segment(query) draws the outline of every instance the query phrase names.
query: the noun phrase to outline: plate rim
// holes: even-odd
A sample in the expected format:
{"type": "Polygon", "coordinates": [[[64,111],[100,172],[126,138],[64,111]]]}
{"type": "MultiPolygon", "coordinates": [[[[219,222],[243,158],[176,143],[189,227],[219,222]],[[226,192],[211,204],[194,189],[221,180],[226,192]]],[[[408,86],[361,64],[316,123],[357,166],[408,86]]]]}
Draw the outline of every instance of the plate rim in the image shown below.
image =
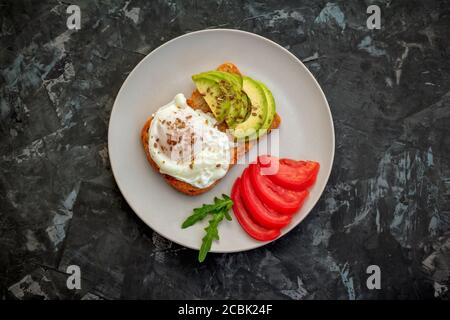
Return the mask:
{"type": "Polygon", "coordinates": [[[139,67],[147,59],[164,47],[182,38],[204,33],[224,32],[244,34],[248,36],[255,37],[267,43],[280,49],[286,53],[303,68],[312,79],[314,84],[319,90],[321,96],[325,102],[328,116],[331,124],[332,142],[331,159],[330,164],[327,170],[324,186],[321,188],[319,196],[310,209],[298,222],[285,229],[285,232],[275,239],[270,241],[254,243],[256,244],[248,248],[232,250],[211,249],[209,253],[232,253],[243,252],[259,248],[266,245],[274,242],[282,238],[298,226],[310,213],[315,207],[321,198],[329,180],[334,163],[335,153],[335,132],[334,123],[330,107],[327,99],[320,85],[317,80],[311,72],[303,63],[303,62],[287,49],[274,41],[255,33],[238,29],[220,28],[212,28],[210,29],[205,29],[189,32],[173,38],[165,42],[154,49],[135,65],[122,84],[116,96],[110,113],[110,117],[108,123],[108,155],[112,173],[116,184],[120,192],[127,203],[133,211],[144,224],[150,228],[160,236],[183,247],[198,251],[199,249],[179,242],[168,237],[155,230],[135,209],[127,198],[125,193],[117,179],[110,151],[111,131],[111,123],[115,113],[114,111],[118,98],[126,86],[127,83],[139,67]]]}

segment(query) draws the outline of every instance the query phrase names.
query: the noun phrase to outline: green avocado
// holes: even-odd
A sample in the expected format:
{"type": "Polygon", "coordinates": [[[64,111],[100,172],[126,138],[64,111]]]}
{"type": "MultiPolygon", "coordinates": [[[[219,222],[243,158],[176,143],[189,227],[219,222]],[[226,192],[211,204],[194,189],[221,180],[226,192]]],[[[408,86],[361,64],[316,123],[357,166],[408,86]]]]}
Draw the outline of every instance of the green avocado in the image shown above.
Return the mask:
{"type": "Polygon", "coordinates": [[[198,90],[203,96],[218,122],[225,121],[230,129],[234,129],[233,134],[236,138],[241,139],[245,138],[250,140],[255,139],[266,132],[272,124],[275,113],[275,102],[271,91],[262,83],[253,79],[230,73],[218,71],[208,71],[192,76],[198,90]]]}
{"type": "MultiPolygon", "coordinates": [[[[229,128],[233,128],[239,123],[243,121],[248,110],[248,100],[242,90],[243,81],[241,76],[230,73],[218,71],[207,71],[209,72],[204,72],[197,75],[193,76],[194,82],[198,79],[208,79],[216,82],[220,87],[226,100],[229,101],[229,106],[224,116],[217,117],[217,113],[213,111],[217,109],[215,104],[213,99],[205,99],[219,122],[225,120],[229,128]],[[209,101],[213,101],[211,105],[209,101]]],[[[225,112],[225,109],[221,108],[221,111],[225,112]]]]}
{"type": "Polygon", "coordinates": [[[202,72],[202,73],[196,75],[194,76],[203,77],[208,77],[214,79],[218,81],[223,80],[225,80],[231,83],[238,91],[242,90],[242,77],[238,75],[226,72],[218,71],[213,70],[213,71],[202,72]]]}
{"type": "Polygon", "coordinates": [[[246,138],[250,139],[254,139],[260,136],[258,132],[262,127],[265,122],[268,112],[268,103],[265,92],[262,86],[256,81],[248,77],[243,77],[243,90],[248,97],[251,105],[250,113],[246,119],[243,122],[236,125],[233,131],[233,134],[236,138],[241,139],[246,138]]]}
{"type": "Polygon", "coordinates": [[[192,78],[197,88],[197,89],[204,98],[214,115],[218,122],[223,122],[230,108],[231,103],[228,97],[231,86],[228,82],[225,81],[221,84],[217,81],[208,77],[195,75],[192,78]]]}
{"type": "Polygon", "coordinates": [[[261,128],[264,129],[269,129],[273,121],[276,111],[276,107],[274,98],[271,92],[267,87],[266,85],[259,81],[255,80],[262,88],[265,94],[268,104],[268,111],[265,119],[261,128]]]}
{"type": "Polygon", "coordinates": [[[245,92],[241,91],[240,94],[236,100],[232,105],[226,118],[226,120],[228,127],[232,129],[236,127],[238,124],[243,122],[247,117],[249,113],[251,106],[250,102],[245,92]]]}

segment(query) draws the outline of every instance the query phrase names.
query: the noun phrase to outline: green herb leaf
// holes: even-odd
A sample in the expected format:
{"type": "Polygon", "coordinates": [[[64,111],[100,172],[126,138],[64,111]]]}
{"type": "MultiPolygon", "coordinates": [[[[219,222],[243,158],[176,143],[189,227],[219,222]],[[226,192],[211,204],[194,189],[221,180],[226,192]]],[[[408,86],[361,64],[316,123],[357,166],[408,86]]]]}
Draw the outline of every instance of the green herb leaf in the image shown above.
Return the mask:
{"type": "Polygon", "coordinates": [[[226,219],[229,221],[233,220],[232,219],[232,218],[229,212],[233,205],[233,204],[232,200],[231,203],[230,203],[225,207],[223,211],[226,219]]]}
{"type": "Polygon", "coordinates": [[[228,221],[231,221],[232,219],[231,215],[229,214],[228,210],[225,212],[225,216],[228,221]]]}
{"type": "Polygon", "coordinates": [[[194,210],[193,214],[190,216],[183,222],[182,227],[184,229],[189,227],[193,225],[197,222],[203,220],[203,218],[207,216],[209,212],[205,210],[194,210]]]}
{"type": "Polygon", "coordinates": [[[222,195],[222,199],[215,197],[213,204],[204,204],[202,207],[193,209],[193,214],[188,217],[182,224],[182,229],[187,228],[193,225],[197,222],[203,220],[208,214],[212,214],[220,212],[223,210],[226,210],[226,213],[225,213],[227,220],[231,220],[231,217],[228,212],[231,208],[234,202],[226,195],[222,195]]]}
{"type": "Polygon", "coordinates": [[[225,216],[225,218],[230,221],[232,220],[231,216],[229,212],[233,205],[233,202],[229,196],[222,194],[222,198],[214,197],[214,204],[204,204],[202,207],[194,209],[192,214],[183,222],[182,227],[183,229],[191,226],[197,222],[202,220],[209,214],[213,215],[209,222],[209,225],[205,228],[206,234],[202,239],[202,245],[199,252],[198,259],[199,263],[205,260],[207,254],[210,250],[214,240],[219,240],[218,226],[225,216]]]}
{"type": "Polygon", "coordinates": [[[210,250],[212,245],[213,240],[219,240],[218,227],[219,224],[223,219],[225,215],[225,211],[223,210],[218,213],[214,215],[213,216],[209,223],[208,227],[205,228],[206,234],[203,238],[202,241],[202,245],[199,252],[198,259],[199,262],[203,262],[205,259],[207,254],[210,250]]]}

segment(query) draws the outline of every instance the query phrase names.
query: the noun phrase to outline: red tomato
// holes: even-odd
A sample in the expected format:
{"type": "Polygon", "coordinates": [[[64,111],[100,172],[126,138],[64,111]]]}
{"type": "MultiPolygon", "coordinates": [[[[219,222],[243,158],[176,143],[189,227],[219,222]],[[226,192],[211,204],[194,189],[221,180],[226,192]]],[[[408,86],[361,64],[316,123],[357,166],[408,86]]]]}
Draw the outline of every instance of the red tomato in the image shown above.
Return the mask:
{"type": "Polygon", "coordinates": [[[280,213],[287,214],[294,214],[301,206],[309,193],[307,190],[297,191],[286,189],[276,184],[266,176],[261,175],[259,171],[260,169],[257,164],[251,164],[249,167],[251,180],[257,195],[259,199],[271,208],[280,213]]]}
{"type": "Polygon", "coordinates": [[[268,155],[261,155],[257,157],[257,162],[260,167],[269,167],[272,163],[274,161],[278,160],[278,158],[268,155]]]}
{"type": "Polygon", "coordinates": [[[244,204],[254,221],[263,226],[270,229],[274,228],[278,229],[283,227],[290,223],[292,217],[291,215],[281,214],[266,206],[257,196],[251,182],[250,175],[247,168],[242,174],[241,183],[241,197],[244,203],[244,204]]]}
{"type": "Polygon", "coordinates": [[[270,179],[278,185],[288,189],[300,191],[312,186],[315,182],[320,166],[319,162],[311,161],[297,161],[289,159],[279,159],[275,157],[267,156],[260,156],[258,159],[258,164],[263,167],[267,167],[277,161],[278,161],[278,171],[274,174],[267,175],[270,179]]]}
{"type": "Polygon", "coordinates": [[[256,223],[252,220],[245,207],[241,198],[241,180],[239,177],[235,182],[233,186],[231,194],[231,198],[233,201],[233,210],[237,219],[241,225],[244,230],[252,237],[257,240],[262,241],[269,241],[277,238],[280,234],[280,229],[268,229],[261,226],[256,223]]]}

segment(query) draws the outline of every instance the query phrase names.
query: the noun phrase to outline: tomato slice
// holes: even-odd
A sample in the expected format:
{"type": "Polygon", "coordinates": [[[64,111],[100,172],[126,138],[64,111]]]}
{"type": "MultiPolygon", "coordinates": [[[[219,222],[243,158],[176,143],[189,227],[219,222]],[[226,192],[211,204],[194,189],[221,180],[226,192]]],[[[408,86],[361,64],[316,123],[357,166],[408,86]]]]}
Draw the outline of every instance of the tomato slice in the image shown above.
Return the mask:
{"type": "Polygon", "coordinates": [[[290,223],[292,216],[278,213],[266,205],[258,198],[256,194],[253,186],[251,182],[250,175],[248,168],[243,171],[241,182],[241,196],[245,206],[253,219],[257,223],[264,227],[272,229],[278,229],[283,227],[290,223]]]}
{"type": "Polygon", "coordinates": [[[261,175],[259,171],[260,167],[256,164],[249,165],[250,177],[258,198],[271,208],[280,213],[287,214],[292,214],[299,210],[309,193],[307,190],[297,191],[286,189],[276,184],[266,176],[261,175]]]}
{"type": "Polygon", "coordinates": [[[260,167],[269,167],[272,163],[272,161],[274,161],[278,160],[278,158],[268,155],[261,155],[257,157],[257,162],[260,167]]]}
{"type": "Polygon", "coordinates": [[[233,201],[233,210],[236,217],[239,222],[244,230],[252,237],[257,240],[262,241],[270,241],[276,239],[280,234],[280,229],[269,229],[265,228],[254,222],[248,213],[245,207],[241,197],[241,180],[239,177],[235,182],[233,186],[231,194],[231,198],[233,201]]]}
{"type": "Polygon", "coordinates": [[[267,175],[270,179],[278,185],[288,189],[299,191],[303,190],[311,186],[315,183],[320,166],[319,162],[311,161],[299,161],[288,159],[280,159],[270,156],[260,156],[258,159],[258,164],[263,167],[267,167],[275,161],[278,161],[278,171],[274,174],[267,175]]]}

